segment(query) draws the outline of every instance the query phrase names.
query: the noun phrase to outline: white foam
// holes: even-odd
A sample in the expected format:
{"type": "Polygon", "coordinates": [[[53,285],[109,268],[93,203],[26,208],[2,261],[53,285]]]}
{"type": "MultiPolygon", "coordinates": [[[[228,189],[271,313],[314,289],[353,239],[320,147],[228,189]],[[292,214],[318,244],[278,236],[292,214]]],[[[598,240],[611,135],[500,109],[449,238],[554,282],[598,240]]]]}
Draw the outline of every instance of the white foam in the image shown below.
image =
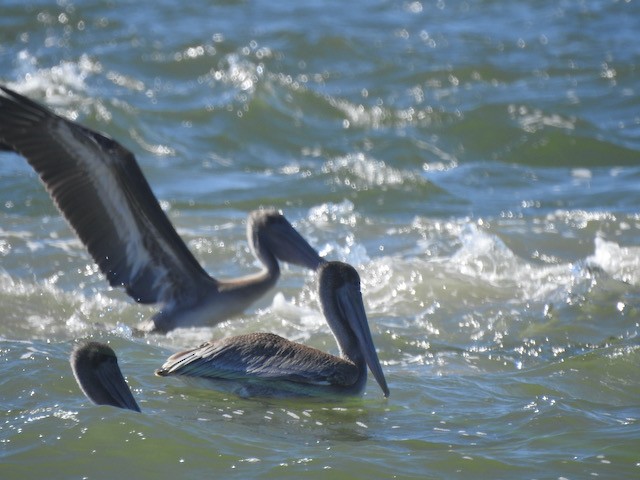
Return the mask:
{"type": "Polygon", "coordinates": [[[346,223],[350,225],[356,224],[355,223],[354,203],[346,199],[339,203],[334,203],[328,202],[312,208],[309,210],[308,217],[311,222],[317,225],[321,225],[331,222],[346,223]]]}
{"type": "Polygon", "coordinates": [[[47,98],[47,104],[54,106],[69,106],[73,100],[78,101],[74,96],[74,92],[88,92],[86,81],[88,77],[102,71],[101,63],[91,60],[85,53],[76,61],[62,61],[56,65],[45,67],[40,66],[38,59],[27,50],[23,50],[18,53],[16,75],[22,80],[7,83],[9,87],[25,95],[36,97],[44,93],[47,98]]]}
{"type": "Polygon", "coordinates": [[[461,273],[467,275],[481,277],[489,281],[501,280],[504,276],[505,272],[512,271],[518,267],[516,257],[498,237],[490,235],[479,229],[473,224],[468,224],[463,230],[460,237],[463,246],[452,256],[451,261],[459,266],[461,273]]]}
{"type": "Polygon", "coordinates": [[[282,292],[278,292],[274,297],[271,307],[272,313],[287,323],[290,328],[295,329],[295,333],[291,332],[288,336],[290,340],[302,342],[308,339],[311,333],[320,330],[327,328],[326,321],[319,309],[308,306],[296,304],[293,299],[287,300],[282,292]]]}
{"type": "Polygon", "coordinates": [[[640,284],[640,248],[636,247],[622,247],[618,244],[614,242],[605,240],[600,237],[596,237],[594,241],[595,247],[594,254],[586,259],[587,265],[599,267],[613,278],[622,281],[635,285],[640,284]]]}
{"type": "Polygon", "coordinates": [[[397,169],[387,165],[384,161],[371,158],[363,153],[359,152],[335,158],[326,161],[322,167],[324,173],[334,174],[335,181],[339,181],[344,185],[352,188],[361,189],[368,187],[393,186],[402,186],[408,184],[426,184],[427,180],[422,177],[421,172],[397,169]]]}

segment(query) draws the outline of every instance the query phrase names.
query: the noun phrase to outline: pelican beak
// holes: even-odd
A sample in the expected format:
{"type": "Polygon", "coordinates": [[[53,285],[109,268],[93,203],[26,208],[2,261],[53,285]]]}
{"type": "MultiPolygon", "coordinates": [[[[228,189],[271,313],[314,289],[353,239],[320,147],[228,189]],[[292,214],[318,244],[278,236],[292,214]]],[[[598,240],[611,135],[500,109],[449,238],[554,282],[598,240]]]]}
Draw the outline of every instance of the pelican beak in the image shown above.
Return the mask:
{"type": "Polygon", "coordinates": [[[390,393],[380,364],[372,338],[361,294],[359,289],[349,285],[339,297],[339,303],[345,317],[348,321],[351,328],[355,334],[358,344],[366,362],[374,377],[381,388],[386,399],[390,393]]]}
{"type": "Polygon", "coordinates": [[[276,257],[281,261],[304,267],[315,271],[325,260],[320,257],[317,252],[289,222],[284,216],[280,215],[279,220],[270,225],[268,233],[269,244],[276,257]]]}
{"type": "Polygon", "coordinates": [[[131,391],[124,378],[118,365],[116,353],[108,346],[97,342],[89,342],[76,348],[71,354],[70,361],[75,378],[83,393],[94,403],[98,405],[108,405],[140,412],[140,409],[135,400],[131,391]]]}

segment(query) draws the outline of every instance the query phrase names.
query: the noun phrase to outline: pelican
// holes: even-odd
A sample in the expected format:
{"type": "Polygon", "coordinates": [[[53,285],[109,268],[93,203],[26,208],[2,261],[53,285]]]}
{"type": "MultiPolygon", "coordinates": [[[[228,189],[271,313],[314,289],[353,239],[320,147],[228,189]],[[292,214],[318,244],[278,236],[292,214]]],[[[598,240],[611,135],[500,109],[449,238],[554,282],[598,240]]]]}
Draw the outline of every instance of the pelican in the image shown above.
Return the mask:
{"type": "Polygon", "coordinates": [[[71,352],[70,361],[74,376],[83,393],[94,403],[98,405],[109,405],[138,412],[141,411],[121,373],[115,352],[108,345],[98,342],[89,342],[78,346],[71,352]]]}
{"type": "Polygon", "coordinates": [[[368,366],[386,398],[389,391],[371,336],[360,290],[360,279],[354,267],[341,262],[326,262],[318,268],[319,296],[322,310],[339,346],[340,356],[335,356],[270,333],[253,333],[205,343],[198,347],[172,355],[155,374],[161,376],[178,376],[190,383],[198,386],[231,392],[243,397],[291,397],[353,395],[361,395],[366,383],[368,366]]]}
{"type": "Polygon", "coordinates": [[[0,150],[10,149],[24,156],[38,174],[56,205],[78,236],[112,286],[122,286],[137,303],[162,305],[159,312],[139,327],[142,331],[164,333],[179,327],[211,326],[239,314],[274,286],[280,274],[279,260],[314,270],[324,261],[279,211],[271,209],[252,211],[247,222],[247,234],[251,250],[264,267],[261,272],[235,279],[219,280],[207,274],[180,237],[159,204],[132,153],[110,137],[63,118],[35,102],[5,87],[0,86],[0,150]]]}

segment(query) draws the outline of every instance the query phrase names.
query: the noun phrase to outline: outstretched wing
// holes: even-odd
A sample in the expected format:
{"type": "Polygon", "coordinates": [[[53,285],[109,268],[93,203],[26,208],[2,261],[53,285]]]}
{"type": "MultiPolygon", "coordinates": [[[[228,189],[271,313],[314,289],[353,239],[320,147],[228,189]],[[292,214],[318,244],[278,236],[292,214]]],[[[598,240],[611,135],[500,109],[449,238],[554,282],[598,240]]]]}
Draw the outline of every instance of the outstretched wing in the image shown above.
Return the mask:
{"type": "Polygon", "coordinates": [[[253,380],[286,381],[306,384],[321,385],[350,386],[358,379],[358,370],[352,362],[300,344],[292,342],[274,334],[266,333],[254,333],[206,343],[197,348],[175,354],[168,359],[160,370],[155,373],[161,376],[177,375],[201,378],[235,380],[253,380]]]}
{"type": "Polygon", "coordinates": [[[191,304],[218,282],[209,277],[181,239],[160,206],[137,163],[133,154],[111,138],[63,118],[21,95],[0,86],[0,149],[10,148],[25,157],[40,177],[52,198],[86,247],[112,286],[123,286],[131,297],[142,303],[157,303],[191,304]]]}

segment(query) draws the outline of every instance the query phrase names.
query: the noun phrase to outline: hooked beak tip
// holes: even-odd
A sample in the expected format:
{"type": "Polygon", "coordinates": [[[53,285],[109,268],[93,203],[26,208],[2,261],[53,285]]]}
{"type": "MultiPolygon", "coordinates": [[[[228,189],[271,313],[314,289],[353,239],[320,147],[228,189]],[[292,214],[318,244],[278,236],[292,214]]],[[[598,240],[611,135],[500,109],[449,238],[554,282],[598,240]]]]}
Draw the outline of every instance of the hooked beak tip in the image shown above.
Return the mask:
{"type": "Polygon", "coordinates": [[[385,399],[389,398],[390,392],[390,391],[386,383],[386,381],[381,381],[383,382],[378,382],[383,392],[383,395],[385,399]]]}

